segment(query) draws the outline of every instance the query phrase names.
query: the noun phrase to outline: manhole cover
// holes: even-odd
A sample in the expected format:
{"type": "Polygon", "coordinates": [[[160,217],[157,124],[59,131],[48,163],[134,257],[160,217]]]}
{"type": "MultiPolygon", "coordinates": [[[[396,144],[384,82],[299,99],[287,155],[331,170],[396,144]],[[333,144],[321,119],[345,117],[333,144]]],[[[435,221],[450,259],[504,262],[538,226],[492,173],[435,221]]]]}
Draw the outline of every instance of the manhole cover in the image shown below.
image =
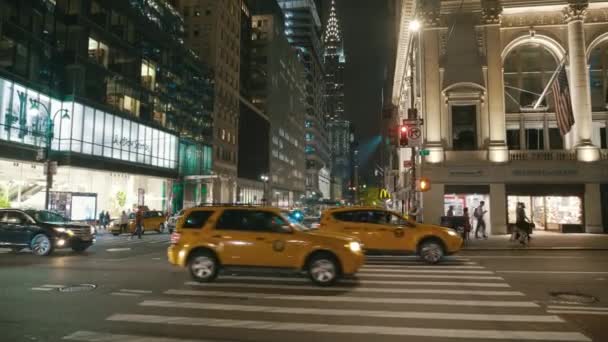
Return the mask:
{"type": "Polygon", "coordinates": [[[550,295],[555,298],[563,301],[581,303],[589,304],[598,302],[597,298],[593,296],[585,294],[573,292],[551,292],[550,295]]]}
{"type": "Polygon", "coordinates": [[[69,293],[78,292],[82,292],[91,291],[95,289],[97,285],[91,284],[77,284],[79,285],[75,285],[63,287],[59,289],[60,292],[69,293]]]}

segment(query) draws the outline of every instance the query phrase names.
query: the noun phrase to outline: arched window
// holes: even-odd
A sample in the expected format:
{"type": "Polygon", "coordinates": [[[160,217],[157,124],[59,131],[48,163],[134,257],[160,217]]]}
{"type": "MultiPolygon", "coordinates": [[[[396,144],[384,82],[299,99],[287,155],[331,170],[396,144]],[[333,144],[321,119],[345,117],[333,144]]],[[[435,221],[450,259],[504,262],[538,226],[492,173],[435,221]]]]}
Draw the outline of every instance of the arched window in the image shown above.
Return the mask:
{"type": "MultiPolygon", "coordinates": [[[[558,62],[547,48],[539,44],[530,43],[514,48],[506,57],[504,61],[505,108],[507,113],[519,113],[527,110],[533,106],[548,83],[554,71],[556,70],[558,62]]],[[[552,101],[544,100],[543,106],[547,106],[552,107],[552,101]]]]}
{"type": "MultiPolygon", "coordinates": [[[[590,81],[591,103],[593,112],[604,112],[608,110],[608,41],[604,41],[590,51],[589,57],[590,81]]],[[[603,149],[608,148],[608,138],[607,130],[608,122],[604,119],[598,118],[594,118],[593,123],[592,140],[593,144],[603,149]]]]}
{"type": "Polygon", "coordinates": [[[513,150],[538,150],[563,149],[563,141],[553,115],[553,99],[551,94],[547,94],[537,109],[533,108],[555,71],[559,62],[547,47],[541,44],[529,42],[516,47],[506,56],[503,62],[504,74],[504,88],[507,135],[507,146],[513,150]]]}

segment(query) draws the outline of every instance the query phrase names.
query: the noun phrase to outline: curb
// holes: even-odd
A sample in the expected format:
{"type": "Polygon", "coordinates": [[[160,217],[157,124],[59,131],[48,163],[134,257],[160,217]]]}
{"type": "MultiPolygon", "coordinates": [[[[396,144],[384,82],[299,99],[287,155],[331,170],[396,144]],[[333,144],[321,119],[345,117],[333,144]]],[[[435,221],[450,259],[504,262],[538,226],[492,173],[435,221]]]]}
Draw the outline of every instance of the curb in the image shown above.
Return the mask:
{"type": "Polygon", "coordinates": [[[608,247],[517,247],[519,248],[513,247],[465,247],[460,250],[463,251],[525,251],[529,250],[552,251],[604,251],[608,251],[608,247]]]}

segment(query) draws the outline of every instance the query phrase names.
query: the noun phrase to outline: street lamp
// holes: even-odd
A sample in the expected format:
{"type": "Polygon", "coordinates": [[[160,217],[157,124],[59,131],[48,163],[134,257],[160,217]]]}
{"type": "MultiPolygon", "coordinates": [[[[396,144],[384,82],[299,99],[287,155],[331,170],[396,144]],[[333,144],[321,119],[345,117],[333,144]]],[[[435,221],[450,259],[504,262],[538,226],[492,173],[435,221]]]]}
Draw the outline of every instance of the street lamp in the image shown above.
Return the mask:
{"type": "Polygon", "coordinates": [[[416,32],[420,29],[421,25],[419,21],[417,19],[413,19],[409,24],[409,29],[414,32],[416,32]]]}
{"type": "Polygon", "coordinates": [[[53,180],[53,176],[51,168],[52,161],[51,160],[51,146],[53,137],[54,127],[54,122],[58,114],[62,113],[60,120],[66,119],[70,119],[69,111],[66,109],[58,109],[52,116],[50,110],[48,106],[38,100],[32,99],[30,102],[32,109],[37,109],[41,107],[46,111],[47,115],[47,123],[45,135],[46,140],[46,144],[45,148],[46,152],[46,181],[45,204],[45,209],[49,210],[50,190],[52,187],[53,180]]]}
{"type": "Polygon", "coordinates": [[[265,205],[266,200],[267,186],[267,182],[268,184],[269,179],[268,175],[261,175],[260,178],[261,181],[263,182],[264,186],[262,201],[265,205]]]}

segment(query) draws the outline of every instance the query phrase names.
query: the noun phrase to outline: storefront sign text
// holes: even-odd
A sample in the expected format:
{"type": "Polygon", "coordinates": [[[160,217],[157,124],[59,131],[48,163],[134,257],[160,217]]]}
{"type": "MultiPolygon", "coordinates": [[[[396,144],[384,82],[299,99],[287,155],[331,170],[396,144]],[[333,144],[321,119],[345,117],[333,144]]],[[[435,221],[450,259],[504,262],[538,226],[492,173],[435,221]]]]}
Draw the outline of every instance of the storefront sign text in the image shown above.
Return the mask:
{"type": "Polygon", "coordinates": [[[577,175],[577,169],[552,169],[554,170],[548,169],[527,169],[525,170],[513,170],[512,174],[515,176],[524,177],[532,176],[533,177],[539,177],[554,176],[563,177],[577,175]]]}
{"type": "Polygon", "coordinates": [[[130,140],[124,137],[119,137],[118,135],[114,135],[112,142],[115,146],[116,145],[123,147],[131,147],[137,150],[142,150],[147,152],[150,151],[150,146],[139,142],[137,141],[130,140]]]}

